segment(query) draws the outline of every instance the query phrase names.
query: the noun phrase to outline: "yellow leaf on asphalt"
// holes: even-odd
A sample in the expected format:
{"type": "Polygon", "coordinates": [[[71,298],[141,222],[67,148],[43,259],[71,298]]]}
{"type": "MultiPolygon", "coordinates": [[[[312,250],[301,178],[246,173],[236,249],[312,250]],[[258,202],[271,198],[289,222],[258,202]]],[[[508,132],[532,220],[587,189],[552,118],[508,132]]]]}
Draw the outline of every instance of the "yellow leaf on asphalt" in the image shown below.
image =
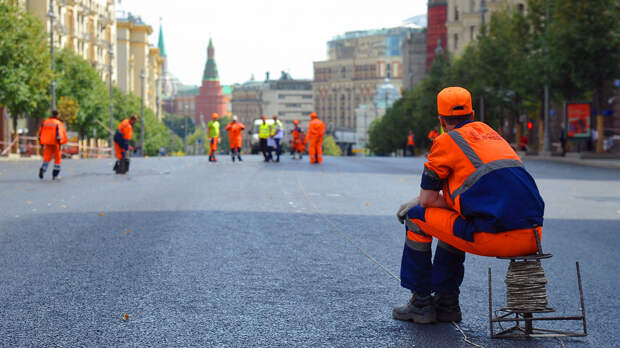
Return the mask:
{"type": "Polygon", "coordinates": [[[365,203],[366,206],[370,206],[370,203],[368,202],[365,203]]]}
{"type": "Polygon", "coordinates": [[[128,320],[129,316],[129,315],[128,313],[124,313],[123,318],[122,317],[123,321],[124,321],[128,320]]]}
{"type": "Polygon", "coordinates": [[[131,231],[132,230],[128,229],[125,231],[125,234],[129,234],[131,231]]]}
{"type": "Polygon", "coordinates": [[[97,214],[100,216],[104,216],[106,214],[102,213],[97,214]]]}
{"type": "Polygon", "coordinates": [[[32,202],[28,200],[29,201],[24,202],[29,205],[29,204],[33,203],[32,202]]]}

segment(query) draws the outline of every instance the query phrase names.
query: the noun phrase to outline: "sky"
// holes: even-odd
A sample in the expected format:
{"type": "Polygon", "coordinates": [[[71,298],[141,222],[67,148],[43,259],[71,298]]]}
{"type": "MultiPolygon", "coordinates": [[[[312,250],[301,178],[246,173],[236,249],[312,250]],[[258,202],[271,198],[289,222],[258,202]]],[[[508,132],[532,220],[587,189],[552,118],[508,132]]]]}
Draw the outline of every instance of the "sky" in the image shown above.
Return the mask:
{"type": "Polygon", "coordinates": [[[209,36],[213,39],[216,60],[221,84],[242,83],[249,80],[253,73],[257,80],[265,79],[265,72],[269,71],[272,79],[279,77],[281,71],[288,71],[293,78],[313,78],[313,62],[327,59],[327,42],[333,37],[349,31],[393,27],[399,26],[406,18],[426,13],[427,0],[383,0],[379,1],[323,0],[302,1],[296,0],[178,0],[174,1],[160,0],[120,0],[116,10],[132,12],[154,28],[150,40],[156,46],[158,37],[160,18],[163,26],[166,52],[168,57],[168,70],[185,84],[200,85],[206,59],[209,36]]]}

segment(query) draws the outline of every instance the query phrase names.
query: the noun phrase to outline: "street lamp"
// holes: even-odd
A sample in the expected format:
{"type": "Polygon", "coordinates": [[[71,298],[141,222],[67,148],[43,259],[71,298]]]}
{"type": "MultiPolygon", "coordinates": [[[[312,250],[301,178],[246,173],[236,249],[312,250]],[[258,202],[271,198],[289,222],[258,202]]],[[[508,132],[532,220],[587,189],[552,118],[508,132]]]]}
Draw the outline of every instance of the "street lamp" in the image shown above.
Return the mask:
{"type": "Polygon", "coordinates": [[[550,134],[549,123],[549,93],[548,70],[547,66],[548,64],[548,29],[550,18],[549,2],[550,1],[546,0],[546,12],[545,35],[545,41],[544,39],[545,46],[544,50],[545,60],[545,75],[544,96],[544,122],[543,145],[543,153],[550,153],[551,151],[550,134]]]}
{"type": "Polygon", "coordinates": [[[140,115],[141,123],[140,144],[140,155],[144,157],[144,137],[145,133],[144,124],[144,83],[146,75],[145,74],[144,68],[142,68],[140,78],[141,76],[141,117],[140,115]]]}
{"type": "MultiPolygon", "coordinates": [[[[480,10],[481,16],[481,22],[480,33],[483,34],[483,32],[485,25],[485,17],[487,10],[486,4],[486,0],[481,0],[480,10]]],[[[480,99],[480,120],[481,122],[485,122],[484,94],[481,94],[480,99]]]]}
{"type": "Polygon", "coordinates": [[[113,49],[113,45],[110,41],[109,46],[108,54],[109,60],[109,90],[110,98],[109,113],[110,111],[109,118],[109,143],[112,148],[114,139],[113,138],[114,136],[113,131],[114,127],[113,122],[114,118],[113,113],[114,113],[113,94],[113,84],[112,80],[113,68],[113,62],[114,56],[113,49]]]}
{"type": "MultiPolygon", "coordinates": [[[[51,62],[51,66],[52,74],[54,74],[55,69],[54,46],[54,21],[56,17],[55,12],[54,14],[53,0],[49,0],[49,10],[47,15],[50,19],[50,44],[51,62]]],[[[51,106],[52,110],[56,110],[56,94],[55,87],[56,84],[54,75],[52,75],[51,90],[51,106]]]]}
{"type": "Polygon", "coordinates": [[[188,152],[187,151],[187,136],[188,120],[187,116],[189,108],[189,106],[187,102],[185,102],[184,106],[185,110],[184,115],[184,139],[183,137],[184,145],[184,153],[188,152]]]}

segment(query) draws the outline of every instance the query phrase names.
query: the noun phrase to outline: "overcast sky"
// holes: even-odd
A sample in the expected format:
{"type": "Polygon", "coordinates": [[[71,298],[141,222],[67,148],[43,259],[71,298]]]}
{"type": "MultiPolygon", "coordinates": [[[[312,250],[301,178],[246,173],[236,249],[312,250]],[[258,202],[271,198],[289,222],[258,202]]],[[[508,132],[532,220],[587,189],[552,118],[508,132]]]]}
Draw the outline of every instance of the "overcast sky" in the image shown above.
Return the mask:
{"type": "Polygon", "coordinates": [[[225,0],[221,1],[207,0],[178,0],[174,1],[152,0],[122,0],[117,9],[131,12],[152,26],[154,31],[150,39],[153,44],[157,43],[160,16],[162,18],[169,70],[185,84],[200,84],[206,58],[206,49],[210,34],[213,40],[220,79],[223,84],[241,83],[249,80],[253,73],[257,79],[264,79],[266,71],[270,71],[272,78],[277,78],[282,70],[288,71],[294,78],[312,78],[312,62],[326,59],[326,43],[334,36],[349,31],[399,26],[404,19],[426,13],[427,0],[382,0],[378,1],[326,0],[301,1],[297,0],[225,0]]]}

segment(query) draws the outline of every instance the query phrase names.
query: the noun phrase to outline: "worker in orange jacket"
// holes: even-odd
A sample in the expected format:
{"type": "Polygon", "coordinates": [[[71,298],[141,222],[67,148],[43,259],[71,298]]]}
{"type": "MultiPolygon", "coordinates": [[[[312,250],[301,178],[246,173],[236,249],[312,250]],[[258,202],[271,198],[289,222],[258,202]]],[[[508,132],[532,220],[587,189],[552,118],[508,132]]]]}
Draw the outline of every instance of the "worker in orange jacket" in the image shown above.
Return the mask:
{"type": "Polygon", "coordinates": [[[299,154],[300,161],[303,157],[303,153],[305,150],[305,145],[307,140],[305,134],[303,130],[299,125],[299,120],[294,120],[293,122],[295,126],[291,132],[292,136],[292,143],[291,147],[292,149],[293,159],[296,159],[296,154],[299,154]]]}
{"type": "Polygon", "coordinates": [[[117,160],[115,164],[114,169],[116,171],[120,163],[119,163],[122,158],[126,157],[126,152],[134,148],[128,143],[132,139],[133,133],[133,126],[137,121],[137,116],[133,114],[128,118],[123,120],[119,125],[115,134],[114,139],[114,144],[115,152],[117,160]]]}
{"type": "Polygon", "coordinates": [[[440,135],[438,131],[434,128],[430,130],[427,136],[429,140],[430,140],[432,144],[436,138],[440,135]]]}
{"type": "Polygon", "coordinates": [[[39,142],[43,147],[43,162],[39,172],[39,178],[42,180],[51,160],[54,159],[54,166],[52,174],[52,180],[56,179],[60,173],[62,158],[61,146],[68,142],[66,131],[62,121],[58,118],[59,114],[57,110],[53,110],[50,118],[43,121],[41,127],[38,132],[39,142]]]}
{"type": "Polygon", "coordinates": [[[242,162],[242,159],[240,155],[240,151],[242,146],[242,132],[247,127],[240,122],[238,122],[238,116],[233,116],[231,122],[224,128],[228,132],[232,162],[235,162],[235,154],[240,162],[242,162]]]}
{"type": "Polygon", "coordinates": [[[485,123],[473,121],[474,114],[469,91],[460,87],[449,87],[442,90],[437,97],[439,120],[446,132],[435,139],[424,167],[419,196],[401,205],[396,213],[400,223],[406,223],[406,237],[401,266],[401,286],[411,290],[413,294],[407,305],[393,309],[393,318],[401,320],[411,320],[418,323],[461,321],[462,316],[459,304],[459,288],[463,280],[465,252],[484,256],[507,257],[530,255],[537,251],[537,236],[541,237],[544,211],[544,203],[535,183],[518,156],[507,142],[485,123]],[[431,263],[431,244],[433,236],[439,240],[431,263]]]}
{"type": "Polygon", "coordinates": [[[310,163],[315,163],[320,164],[323,160],[323,153],[322,144],[324,136],[325,130],[325,124],[320,120],[315,112],[308,114],[311,118],[309,125],[307,136],[309,145],[308,151],[310,158],[310,163]]]}
{"type": "Polygon", "coordinates": [[[409,133],[407,141],[407,145],[408,149],[411,154],[412,157],[415,156],[414,145],[415,147],[415,137],[412,130],[410,130],[409,133]]]}

